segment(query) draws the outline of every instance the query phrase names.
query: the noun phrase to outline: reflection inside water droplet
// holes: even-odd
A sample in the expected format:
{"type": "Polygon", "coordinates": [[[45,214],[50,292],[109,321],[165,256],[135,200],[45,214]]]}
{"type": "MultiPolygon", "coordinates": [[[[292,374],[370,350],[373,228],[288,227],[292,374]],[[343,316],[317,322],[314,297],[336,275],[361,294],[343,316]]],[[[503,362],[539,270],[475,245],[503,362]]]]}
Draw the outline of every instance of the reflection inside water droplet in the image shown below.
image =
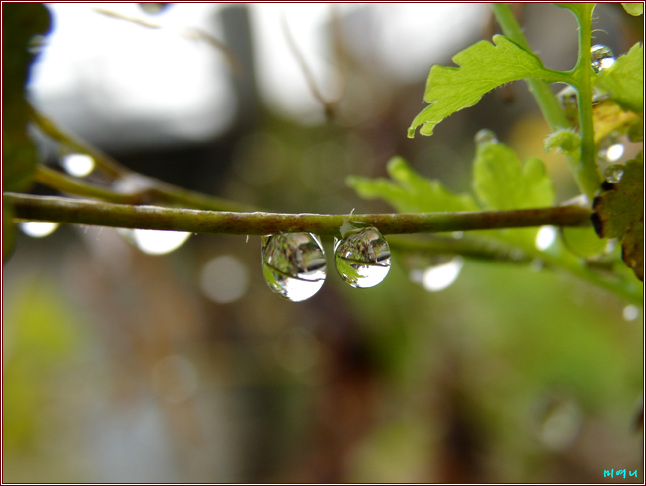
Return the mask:
{"type": "Polygon", "coordinates": [[[460,273],[463,266],[463,259],[460,257],[455,257],[450,260],[445,262],[428,266],[422,270],[418,269],[412,271],[410,277],[415,282],[421,284],[424,289],[433,292],[442,290],[450,286],[456,280],[460,273]]]}
{"type": "Polygon", "coordinates": [[[287,234],[278,234],[263,238],[262,245],[262,264],[264,277],[268,285],[274,292],[288,300],[295,302],[303,301],[311,297],[319,291],[325,281],[327,268],[324,250],[318,237],[310,233],[291,233],[287,234]]]}
{"type": "Polygon", "coordinates": [[[607,167],[604,172],[605,181],[611,183],[616,183],[620,182],[622,177],[624,173],[624,166],[620,164],[614,164],[607,167]]]}
{"type": "Polygon", "coordinates": [[[335,242],[335,262],[338,272],[346,283],[356,288],[368,288],[376,285],[383,281],[389,271],[391,262],[389,245],[382,234],[376,228],[370,227],[361,230],[335,242]]]}
{"type": "Polygon", "coordinates": [[[613,65],[615,61],[614,55],[611,49],[606,46],[602,45],[596,45],[591,48],[591,60],[592,66],[595,72],[599,73],[604,69],[606,69],[613,65]]]}

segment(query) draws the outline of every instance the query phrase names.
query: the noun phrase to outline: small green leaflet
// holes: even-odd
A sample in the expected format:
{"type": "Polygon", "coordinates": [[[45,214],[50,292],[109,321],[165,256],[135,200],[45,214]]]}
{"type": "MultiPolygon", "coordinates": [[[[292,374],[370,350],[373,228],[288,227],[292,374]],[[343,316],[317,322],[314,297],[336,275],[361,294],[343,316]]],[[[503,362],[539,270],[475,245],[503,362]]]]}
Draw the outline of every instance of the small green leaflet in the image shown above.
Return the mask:
{"type": "Polygon", "coordinates": [[[581,143],[581,137],[571,129],[561,129],[551,134],[545,139],[544,146],[546,152],[552,149],[557,149],[566,154],[575,154],[579,151],[581,143]]]}
{"type": "Polygon", "coordinates": [[[492,210],[504,210],[548,207],[553,204],[555,195],[551,179],[546,172],[543,162],[537,158],[529,158],[523,166],[514,151],[502,143],[485,143],[478,146],[474,165],[474,174],[473,185],[475,193],[484,206],[492,210]]]}
{"type": "Polygon", "coordinates": [[[632,2],[628,3],[622,3],[622,6],[627,13],[633,16],[638,16],[643,14],[643,9],[644,5],[643,2],[632,2]]]}
{"type": "Polygon", "coordinates": [[[643,112],[643,92],[644,88],[643,79],[643,44],[637,43],[624,55],[619,57],[613,65],[607,69],[603,70],[596,79],[596,87],[606,92],[610,93],[612,99],[625,108],[637,113],[643,112]]]}
{"type": "Polygon", "coordinates": [[[562,81],[565,74],[546,69],[538,57],[519,46],[505,36],[497,35],[493,37],[494,44],[487,41],[480,41],[451,58],[459,67],[432,66],[427,80],[424,100],[430,104],[417,115],[408,131],[408,137],[413,138],[417,127],[422,126],[419,132],[425,135],[431,135],[435,126],[445,118],[462,109],[476,104],[486,93],[506,83],[527,78],[538,78],[549,82],[562,81]]]}
{"type": "Polygon", "coordinates": [[[361,197],[370,199],[375,198],[382,198],[390,204],[400,212],[445,212],[470,211],[477,210],[478,206],[469,194],[452,194],[438,181],[426,179],[418,174],[400,157],[395,157],[388,162],[387,169],[392,181],[384,179],[371,179],[354,176],[349,177],[347,182],[361,197]]]}
{"type": "Polygon", "coordinates": [[[595,198],[593,205],[594,211],[592,219],[595,229],[601,238],[622,238],[622,257],[625,263],[631,268],[639,279],[643,281],[643,154],[630,161],[625,166],[624,173],[620,181],[615,184],[604,183],[601,193],[595,198]]]}

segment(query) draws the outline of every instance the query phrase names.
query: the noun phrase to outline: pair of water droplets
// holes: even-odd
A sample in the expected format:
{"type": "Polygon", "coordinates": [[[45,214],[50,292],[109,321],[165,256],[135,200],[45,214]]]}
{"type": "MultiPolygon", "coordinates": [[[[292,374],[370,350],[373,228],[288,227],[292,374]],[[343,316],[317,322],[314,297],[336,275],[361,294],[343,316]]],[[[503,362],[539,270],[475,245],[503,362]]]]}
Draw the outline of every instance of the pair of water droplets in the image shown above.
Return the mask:
{"type": "MultiPolygon", "coordinates": [[[[616,137],[610,137],[601,147],[598,155],[601,160],[612,164],[604,170],[604,177],[607,183],[619,183],[624,173],[624,166],[621,164],[616,164],[612,163],[620,159],[624,151],[624,146],[616,140],[616,137]]],[[[591,57],[592,67],[596,73],[600,73],[612,66],[615,62],[615,57],[611,49],[603,45],[596,45],[591,48],[591,57]]]]}
{"type": "MultiPolygon", "coordinates": [[[[324,283],[327,273],[326,255],[319,237],[311,233],[301,232],[300,233],[276,234],[262,238],[262,264],[264,277],[268,285],[274,292],[288,300],[298,302],[308,299],[318,292],[324,283]]],[[[389,246],[383,235],[375,227],[368,227],[347,232],[342,239],[335,239],[334,249],[335,253],[335,264],[338,272],[345,282],[355,288],[368,288],[379,284],[388,274],[390,267],[390,251],[389,246]]]]}

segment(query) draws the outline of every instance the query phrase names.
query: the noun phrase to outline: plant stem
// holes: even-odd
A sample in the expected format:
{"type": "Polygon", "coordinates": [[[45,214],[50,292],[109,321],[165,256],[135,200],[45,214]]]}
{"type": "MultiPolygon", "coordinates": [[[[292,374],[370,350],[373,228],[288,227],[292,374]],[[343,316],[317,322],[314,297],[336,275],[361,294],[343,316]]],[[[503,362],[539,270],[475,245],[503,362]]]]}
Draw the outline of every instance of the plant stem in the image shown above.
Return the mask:
{"type": "Polygon", "coordinates": [[[391,249],[409,253],[460,256],[475,260],[491,262],[525,263],[529,263],[534,259],[524,252],[493,240],[481,238],[457,238],[429,235],[422,237],[417,237],[401,235],[392,235],[387,239],[391,249]]]}
{"type": "Polygon", "coordinates": [[[581,188],[591,202],[599,189],[600,183],[595,157],[594,131],[593,118],[593,101],[592,70],[590,57],[591,49],[593,4],[582,4],[582,9],[571,10],[577,17],[579,24],[579,47],[578,60],[575,69],[577,97],[579,112],[579,120],[581,139],[581,150],[579,163],[577,169],[577,179],[581,188]]]}
{"type": "Polygon", "coordinates": [[[83,180],[71,178],[46,167],[38,167],[37,172],[38,182],[67,193],[77,195],[91,197],[111,202],[139,204],[143,202],[182,206],[205,210],[248,211],[253,211],[257,209],[250,205],[243,204],[185,189],[132,171],[105,153],[77,139],[59,128],[47,117],[30,106],[32,120],[43,133],[59,143],[78,151],[89,155],[93,158],[98,169],[111,179],[123,182],[133,181],[139,189],[128,192],[121,192],[83,180]]]}
{"type": "MultiPolygon", "coordinates": [[[[553,93],[549,85],[540,79],[528,78],[526,82],[530,91],[534,97],[544,117],[553,131],[570,127],[570,124],[559,102],[553,93]]],[[[527,51],[533,53],[526,38],[523,33],[521,28],[508,4],[502,3],[492,3],[491,6],[495,16],[505,35],[527,51]]]]}
{"type": "Polygon", "coordinates": [[[94,198],[118,204],[136,204],[140,202],[136,197],[130,194],[119,193],[98,185],[89,183],[80,179],[68,176],[43,165],[37,165],[34,176],[34,180],[39,183],[58,190],[65,193],[73,194],[77,196],[94,198]]]}
{"type": "Polygon", "coordinates": [[[285,232],[310,232],[321,235],[337,235],[342,225],[347,222],[375,226],[384,234],[405,233],[424,233],[537,226],[543,225],[576,226],[590,224],[590,210],[576,206],[572,206],[504,211],[447,213],[439,213],[342,215],[288,214],[257,212],[250,213],[205,211],[154,206],[137,206],[64,198],[53,196],[38,196],[10,193],[4,193],[4,202],[12,204],[15,218],[25,220],[135,228],[183,231],[198,233],[212,233],[250,235],[264,235],[285,232]]]}
{"type": "MultiPolygon", "coordinates": [[[[579,48],[576,66],[570,72],[562,72],[562,81],[566,81],[576,89],[579,109],[580,127],[582,141],[580,157],[568,156],[568,162],[578,186],[591,202],[599,188],[600,183],[594,156],[594,136],[592,118],[592,84],[590,58],[591,37],[592,33],[591,19],[593,4],[582,4],[582,8],[571,9],[579,22],[579,48]]],[[[547,83],[537,79],[527,79],[526,81],[544,117],[553,131],[571,127],[560,104],[547,83]]],[[[513,14],[508,4],[494,3],[492,9],[505,35],[529,52],[532,52],[519,24],[513,14]]]]}
{"type": "Polygon", "coordinates": [[[108,155],[103,152],[80,141],[62,130],[50,119],[30,105],[29,105],[31,119],[36,126],[46,135],[59,143],[67,146],[73,149],[91,156],[94,160],[96,166],[112,179],[116,179],[127,175],[130,171],[108,155]]]}

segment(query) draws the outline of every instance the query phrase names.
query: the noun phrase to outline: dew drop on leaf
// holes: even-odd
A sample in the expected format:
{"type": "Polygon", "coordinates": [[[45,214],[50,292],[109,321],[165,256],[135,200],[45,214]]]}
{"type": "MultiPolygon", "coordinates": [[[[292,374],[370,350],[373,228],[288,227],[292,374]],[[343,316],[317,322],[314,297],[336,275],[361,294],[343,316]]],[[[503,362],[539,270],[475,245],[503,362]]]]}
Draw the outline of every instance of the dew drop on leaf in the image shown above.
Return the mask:
{"type": "Polygon", "coordinates": [[[496,134],[492,131],[488,129],[480,129],[476,134],[474,138],[476,145],[483,145],[489,143],[497,143],[498,141],[496,134]]]}
{"type": "Polygon", "coordinates": [[[606,182],[614,184],[620,182],[625,170],[623,164],[614,164],[607,167],[604,172],[604,177],[606,182]]]}
{"type": "Polygon", "coordinates": [[[615,61],[614,55],[611,49],[606,46],[602,45],[596,45],[591,48],[591,60],[592,66],[595,72],[598,73],[605,69],[606,69],[613,65],[615,61]]]}
{"type": "Polygon", "coordinates": [[[384,280],[389,271],[391,263],[389,246],[383,235],[374,226],[363,229],[335,242],[335,262],[338,272],[346,283],[356,288],[367,288],[375,286],[384,280]]]}
{"type": "Polygon", "coordinates": [[[327,269],[325,254],[321,243],[318,237],[310,233],[300,233],[278,234],[262,238],[262,265],[264,278],[271,290],[287,300],[294,302],[303,301],[311,297],[319,291],[325,281],[327,269]]]}

